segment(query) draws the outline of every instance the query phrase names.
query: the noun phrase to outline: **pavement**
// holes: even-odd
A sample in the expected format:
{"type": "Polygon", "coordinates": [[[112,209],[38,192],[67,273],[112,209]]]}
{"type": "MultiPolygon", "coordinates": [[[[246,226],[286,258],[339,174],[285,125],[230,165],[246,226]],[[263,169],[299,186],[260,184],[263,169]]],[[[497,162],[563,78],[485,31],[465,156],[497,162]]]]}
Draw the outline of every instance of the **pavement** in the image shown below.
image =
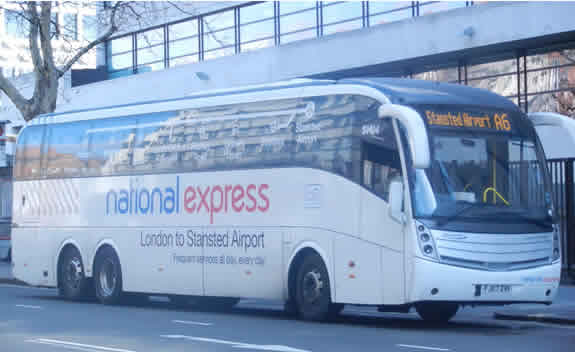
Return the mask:
{"type": "Polygon", "coordinates": [[[494,314],[494,319],[507,320],[535,321],[558,324],[575,325],[575,286],[571,285],[561,285],[553,304],[548,306],[528,304],[521,304],[500,308],[494,314]]]}
{"type": "MultiPolygon", "coordinates": [[[[491,315],[493,319],[502,320],[529,321],[557,324],[570,325],[575,325],[575,285],[561,285],[554,302],[549,306],[537,304],[518,304],[500,307],[477,307],[460,309],[458,315],[462,315],[473,316],[473,315],[482,316],[491,315]]],[[[0,262],[0,284],[7,284],[26,285],[12,277],[11,263],[0,262]]]]}

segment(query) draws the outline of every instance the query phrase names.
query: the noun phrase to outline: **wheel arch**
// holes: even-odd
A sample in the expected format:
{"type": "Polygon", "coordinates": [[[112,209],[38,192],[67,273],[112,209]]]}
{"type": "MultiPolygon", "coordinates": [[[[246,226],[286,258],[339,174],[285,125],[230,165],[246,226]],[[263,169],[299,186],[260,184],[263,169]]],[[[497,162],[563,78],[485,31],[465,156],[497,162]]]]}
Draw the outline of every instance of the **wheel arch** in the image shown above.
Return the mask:
{"type": "Polygon", "coordinates": [[[87,265],[89,262],[86,255],[82,248],[77,241],[70,238],[68,238],[61,243],[59,247],[57,256],[55,257],[54,268],[53,272],[55,273],[55,284],[57,288],[60,283],[59,271],[60,265],[64,252],[69,249],[72,248],[76,249],[80,254],[80,257],[82,261],[82,265],[84,266],[84,274],[86,277],[90,277],[90,275],[87,275],[88,271],[87,265]]]}
{"type": "Polygon", "coordinates": [[[306,256],[312,254],[318,254],[326,267],[328,274],[330,285],[330,294],[332,302],[335,302],[335,279],[333,274],[332,263],[328,258],[329,258],[327,254],[316,242],[306,241],[299,244],[293,251],[288,262],[286,275],[287,279],[286,286],[286,299],[288,300],[292,299],[295,287],[295,281],[297,273],[297,269],[306,256]]]}

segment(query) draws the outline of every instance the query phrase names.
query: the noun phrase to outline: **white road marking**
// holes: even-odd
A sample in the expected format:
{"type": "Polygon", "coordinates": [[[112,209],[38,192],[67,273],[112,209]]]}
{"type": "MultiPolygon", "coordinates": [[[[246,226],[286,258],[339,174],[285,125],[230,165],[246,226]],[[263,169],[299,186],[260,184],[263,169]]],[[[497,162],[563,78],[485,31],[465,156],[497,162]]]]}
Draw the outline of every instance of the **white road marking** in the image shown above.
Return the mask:
{"type": "Polygon", "coordinates": [[[539,326],[551,328],[570,329],[575,329],[575,326],[571,325],[564,325],[551,323],[533,322],[523,322],[526,323],[531,323],[539,326]]]}
{"type": "Polygon", "coordinates": [[[33,309],[42,309],[44,308],[40,306],[28,305],[16,304],[15,306],[20,308],[33,309]]]}
{"type": "Polygon", "coordinates": [[[445,348],[431,347],[414,345],[398,344],[395,346],[409,348],[420,349],[436,351],[450,351],[450,350],[445,348]]]}
{"type": "Polygon", "coordinates": [[[245,349],[260,350],[280,352],[311,352],[307,350],[298,349],[287,346],[279,345],[259,345],[218,339],[203,337],[180,335],[160,335],[161,337],[173,339],[182,339],[186,340],[204,342],[208,342],[229,345],[233,348],[240,348],[245,349]]]}
{"type": "Polygon", "coordinates": [[[18,288],[23,289],[42,290],[55,290],[54,288],[44,287],[39,287],[25,286],[17,284],[0,284],[0,288],[18,288]]]}
{"type": "Polygon", "coordinates": [[[45,341],[28,340],[27,342],[35,343],[40,344],[53,346],[57,346],[66,349],[77,350],[87,352],[99,352],[102,350],[97,350],[80,347],[74,346],[69,346],[55,343],[43,342],[45,341]]]}
{"type": "Polygon", "coordinates": [[[212,324],[214,323],[209,323],[192,321],[176,320],[172,320],[173,323],[183,324],[190,325],[208,326],[214,325],[212,324]]]}
{"type": "Polygon", "coordinates": [[[124,352],[136,352],[134,351],[125,349],[113,348],[104,346],[92,345],[78,343],[60,340],[48,339],[38,338],[40,339],[28,340],[28,342],[40,343],[56,345],[63,347],[67,346],[68,347],[75,347],[79,349],[91,350],[92,351],[97,350],[95,351],[124,352]]]}

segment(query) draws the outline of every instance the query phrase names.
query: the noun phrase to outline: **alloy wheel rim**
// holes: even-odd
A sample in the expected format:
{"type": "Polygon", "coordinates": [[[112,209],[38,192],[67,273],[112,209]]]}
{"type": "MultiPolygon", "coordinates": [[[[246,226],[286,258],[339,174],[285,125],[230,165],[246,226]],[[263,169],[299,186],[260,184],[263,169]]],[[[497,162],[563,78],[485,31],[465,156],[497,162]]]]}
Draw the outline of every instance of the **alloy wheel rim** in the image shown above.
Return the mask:
{"type": "Polygon", "coordinates": [[[115,264],[111,260],[107,259],[102,265],[102,269],[100,272],[99,277],[100,287],[104,296],[111,296],[116,288],[117,280],[117,276],[115,268],[115,264]]]}
{"type": "Polygon", "coordinates": [[[306,304],[312,305],[321,297],[321,293],[323,286],[323,282],[320,273],[316,270],[312,270],[304,275],[303,282],[303,299],[306,304]]]}
{"type": "Polygon", "coordinates": [[[72,288],[77,289],[80,285],[80,283],[83,277],[83,271],[81,262],[79,258],[75,257],[70,260],[67,266],[66,270],[66,274],[65,276],[67,285],[72,288]]]}

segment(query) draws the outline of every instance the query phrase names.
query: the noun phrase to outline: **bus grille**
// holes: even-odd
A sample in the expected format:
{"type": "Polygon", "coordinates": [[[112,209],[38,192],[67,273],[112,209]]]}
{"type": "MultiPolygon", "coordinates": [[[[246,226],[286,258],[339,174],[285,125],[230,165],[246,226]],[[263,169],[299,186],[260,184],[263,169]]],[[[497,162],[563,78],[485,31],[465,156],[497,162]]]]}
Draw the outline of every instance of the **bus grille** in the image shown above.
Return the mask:
{"type": "Polygon", "coordinates": [[[518,270],[545,265],[551,263],[552,243],[552,233],[536,234],[465,234],[441,231],[433,231],[439,257],[442,263],[452,265],[490,271],[505,271],[518,270]]]}

